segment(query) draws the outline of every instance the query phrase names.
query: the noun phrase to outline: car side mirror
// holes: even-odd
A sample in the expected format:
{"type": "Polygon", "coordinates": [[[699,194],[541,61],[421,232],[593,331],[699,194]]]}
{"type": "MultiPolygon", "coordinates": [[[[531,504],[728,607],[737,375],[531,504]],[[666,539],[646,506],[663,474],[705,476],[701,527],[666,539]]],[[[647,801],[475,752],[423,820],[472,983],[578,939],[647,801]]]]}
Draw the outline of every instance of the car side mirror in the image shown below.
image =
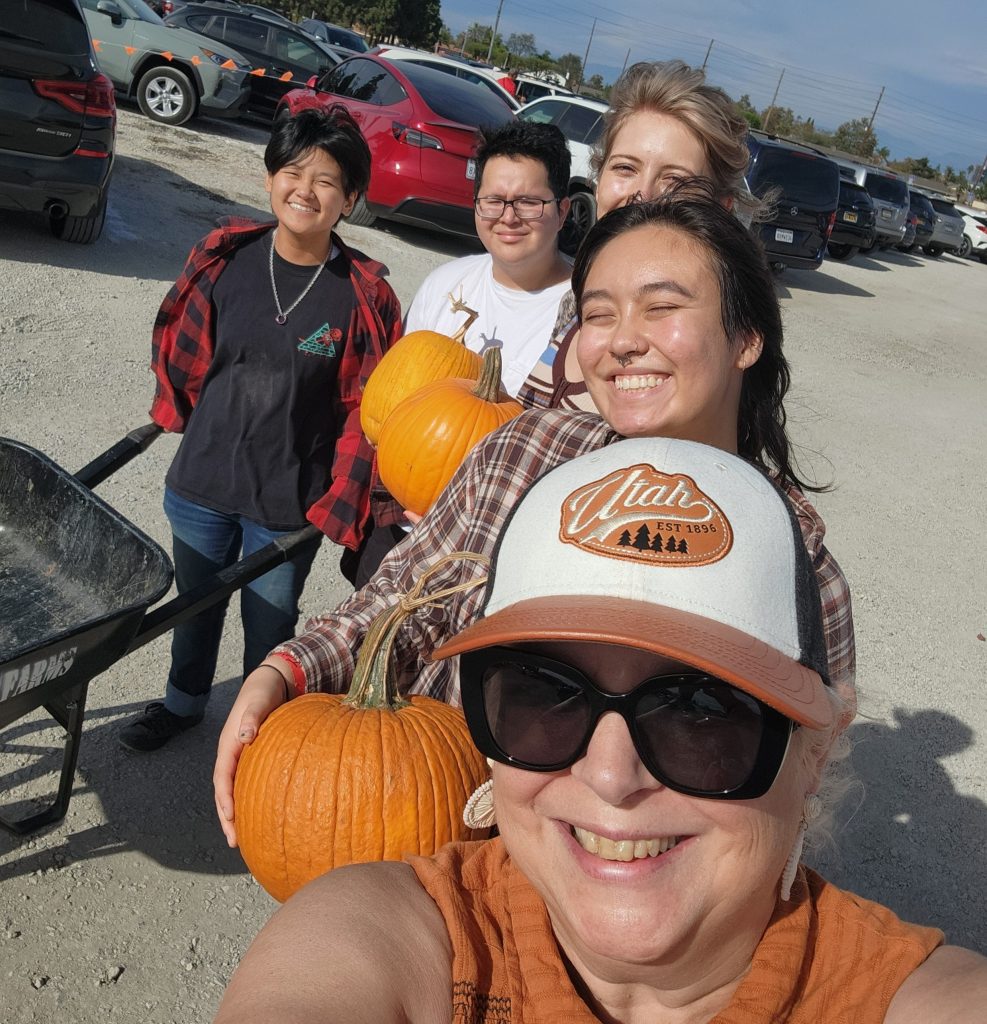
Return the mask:
{"type": "Polygon", "coordinates": [[[98,0],[96,11],[108,16],[114,25],[121,25],[124,19],[122,10],[114,0],[98,0]]]}

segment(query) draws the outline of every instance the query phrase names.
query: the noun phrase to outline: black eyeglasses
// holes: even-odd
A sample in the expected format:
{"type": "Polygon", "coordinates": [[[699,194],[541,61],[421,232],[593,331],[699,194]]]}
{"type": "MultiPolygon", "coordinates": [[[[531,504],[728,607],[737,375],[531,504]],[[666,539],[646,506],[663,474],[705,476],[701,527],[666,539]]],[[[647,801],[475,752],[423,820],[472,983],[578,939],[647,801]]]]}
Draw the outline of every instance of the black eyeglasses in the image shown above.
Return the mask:
{"type": "Polygon", "coordinates": [[[491,647],[461,654],[460,667],[462,704],[471,735],[482,754],[502,763],[535,772],[554,772],[570,766],[583,756],[601,715],[613,711],[623,716],[638,754],[648,771],[666,787],[688,795],[718,799],[755,799],[770,789],[783,764],[794,722],[728,682],[696,671],[647,678],[627,694],[606,694],[576,668],[545,657],[505,647],[491,647]]]}
{"type": "Polygon", "coordinates": [[[544,215],[544,206],[561,201],[555,198],[545,200],[532,197],[520,197],[509,201],[499,197],[477,197],[474,204],[476,213],[483,219],[490,220],[496,220],[502,217],[507,206],[511,207],[518,218],[522,220],[532,220],[539,219],[544,215]]]}

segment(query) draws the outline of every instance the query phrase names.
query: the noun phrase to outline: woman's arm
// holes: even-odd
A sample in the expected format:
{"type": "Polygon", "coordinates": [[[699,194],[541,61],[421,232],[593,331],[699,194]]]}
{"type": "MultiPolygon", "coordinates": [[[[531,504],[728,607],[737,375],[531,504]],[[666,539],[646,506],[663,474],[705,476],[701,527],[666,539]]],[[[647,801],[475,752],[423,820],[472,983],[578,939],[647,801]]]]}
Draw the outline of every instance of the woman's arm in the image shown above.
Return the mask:
{"type": "Polygon", "coordinates": [[[970,950],[954,946],[943,946],[936,950],[903,983],[890,1003],[884,1024],[981,1024],[987,1017],[987,958],[970,950]]]}
{"type": "Polygon", "coordinates": [[[221,1003],[215,1024],[320,1024],[450,1024],[452,1012],[451,991],[452,950],[444,919],[407,864],[379,863],[336,869],[309,884],[285,904],[256,937],[235,973],[221,1003]]]}

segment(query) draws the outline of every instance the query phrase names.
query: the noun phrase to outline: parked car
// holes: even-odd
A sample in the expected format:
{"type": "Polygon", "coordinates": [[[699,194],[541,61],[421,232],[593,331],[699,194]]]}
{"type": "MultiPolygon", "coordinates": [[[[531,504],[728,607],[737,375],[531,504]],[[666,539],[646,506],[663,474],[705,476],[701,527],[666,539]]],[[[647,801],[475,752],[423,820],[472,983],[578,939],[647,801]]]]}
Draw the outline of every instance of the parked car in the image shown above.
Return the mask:
{"type": "Polygon", "coordinates": [[[567,139],[571,156],[571,173],[569,187],[570,211],[560,237],[560,246],[565,253],[574,254],[582,239],[595,222],[597,215],[594,178],[590,164],[593,147],[602,134],[604,114],[608,108],[605,103],[572,95],[560,95],[533,100],[518,111],[517,118],[538,123],[549,123],[557,125],[567,139]]]}
{"type": "Polygon", "coordinates": [[[875,244],[885,248],[901,244],[904,238],[909,207],[909,189],[906,181],[893,172],[865,164],[853,163],[839,160],[840,174],[866,188],[873,201],[876,213],[876,235],[875,244]]]}
{"type": "Polygon", "coordinates": [[[522,73],[518,77],[516,85],[517,92],[516,97],[522,105],[543,97],[554,96],[562,96],[571,97],[575,95],[571,90],[552,81],[529,74],[522,73]]]}
{"type": "Polygon", "coordinates": [[[777,271],[787,266],[804,269],[816,269],[822,261],[835,220],[839,197],[840,174],[836,163],[815,149],[752,130],[747,140],[750,157],[746,179],[748,188],[756,197],[773,199],[774,215],[770,222],[758,224],[759,234],[773,268],[777,271]]]}
{"type": "Polygon", "coordinates": [[[982,262],[987,263],[987,211],[957,205],[956,209],[962,215],[964,222],[964,242],[957,254],[962,257],[977,255],[982,262]]]}
{"type": "Polygon", "coordinates": [[[372,52],[389,60],[409,62],[433,68],[439,71],[484,87],[508,106],[511,111],[517,111],[521,105],[498,81],[499,76],[490,69],[465,64],[430,52],[394,46],[378,46],[372,52]]]}
{"type": "Polygon", "coordinates": [[[143,0],[82,0],[85,18],[94,44],[100,69],[111,79],[116,90],[126,97],[134,98],[145,115],[159,122],[175,125],[183,124],[198,113],[231,117],[237,116],[248,96],[247,74],[251,67],[235,49],[217,46],[214,40],[187,30],[168,27],[143,0]]]}
{"type": "MultiPolygon", "coordinates": [[[[287,24],[294,24],[291,19],[279,12],[259,4],[244,2],[237,0],[211,0],[216,3],[225,3],[260,13],[287,24]]],[[[190,2],[196,2],[196,0],[147,0],[147,2],[160,17],[164,18],[185,6],[190,2]]]]}
{"type": "Polygon", "coordinates": [[[901,251],[908,253],[929,243],[934,231],[936,215],[928,199],[914,190],[909,190],[909,219],[914,222],[914,233],[910,238],[906,235],[897,247],[901,251]]]}
{"type": "Polygon", "coordinates": [[[929,242],[923,246],[923,253],[936,258],[944,252],[958,253],[963,246],[965,225],[961,214],[956,209],[953,203],[943,198],[926,195],[936,215],[936,219],[933,234],[929,242]]]}
{"type": "Polygon", "coordinates": [[[848,179],[840,178],[838,207],[827,247],[828,256],[838,260],[849,260],[861,249],[870,249],[873,245],[876,233],[875,223],[876,215],[874,204],[865,188],[848,179]]]}
{"type": "Polygon", "coordinates": [[[324,75],[344,58],[328,45],[314,38],[297,26],[279,21],[266,13],[259,13],[233,3],[209,1],[201,3],[189,3],[165,19],[165,24],[195,31],[226,46],[234,47],[251,65],[252,70],[264,73],[249,75],[249,95],[242,111],[268,122],[272,120],[278,104],[288,91],[324,75]]]}
{"type": "Polygon", "coordinates": [[[314,89],[295,89],[285,96],[280,106],[293,112],[310,105],[340,103],[355,116],[367,140],[374,161],[370,187],[348,218],[350,223],[367,226],[380,217],[474,237],[473,191],[476,168],[474,154],[477,127],[497,126],[513,120],[513,113],[486,88],[414,63],[391,61],[369,53],[349,58],[322,78],[314,89]]]}
{"type": "Polygon", "coordinates": [[[0,208],[44,214],[54,235],[66,241],[87,243],[97,240],[103,229],[108,191],[114,158],[116,111],[112,81],[99,68],[79,0],[19,0],[16,27],[8,24],[0,33],[0,208]]]}
{"type": "Polygon", "coordinates": [[[299,21],[299,27],[308,32],[316,38],[331,44],[356,53],[368,52],[369,47],[365,39],[355,31],[327,22],[312,18],[299,21]]]}

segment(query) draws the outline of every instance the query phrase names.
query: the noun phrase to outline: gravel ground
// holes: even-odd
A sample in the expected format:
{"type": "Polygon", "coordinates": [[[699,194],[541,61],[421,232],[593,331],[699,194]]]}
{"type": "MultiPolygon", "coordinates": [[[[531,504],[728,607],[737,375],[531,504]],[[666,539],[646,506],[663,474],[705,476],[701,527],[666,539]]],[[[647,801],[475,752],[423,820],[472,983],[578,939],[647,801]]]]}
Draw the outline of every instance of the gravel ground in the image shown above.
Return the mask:
{"type": "MultiPolygon", "coordinates": [[[[987,723],[984,703],[968,696],[986,677],[985,545],[978,521],[985,498],[985,362],[982,300],[987,268],[974,262],[893,253],[779,277],[794,384],[787,408],[805,471],[834,486],[817,501],[829,525],[828,541],[850,580],[854,598],[862,700],[853,762],[865,796],[851,798],[833,849],[816,856],[831,878],[912,918],[942,926],[952,940],[987,952],[982,896],[987,887],[987,782],[978,734],[987,723]]],[[[25,840],[0,832],[0,1023],[113,1020],[184,1024],[211,1020],[223,988],[247,943],[275,907],[224,843],[212,807],[210,776],[215,741],[239,683],[236,609],[223,647],[214,698],[203,726],[151,756],[128,755],[115,741],[117,726],[163,692],[168,640],[162,637],[115,665],[92,683],[72,803],[64,822],[25,840]]],[[[261,128],[203,120],[192,129],[159,127],[127,109],[121,111],[118,156],[106,232],[96,246],[69,246],[50,238],[41,222],[0,212],[0,434],[27,442],[73,471],[146,419],[152,387],[148,366],[150,328],[156,308],[192,245],[221,214],[265,214],[261,128]]],[[[0,732],[0,800],[8,817],[31,812],[57,782],[61,736],[43,713],[34,713],[0,732]]],[[[464,242],[414,229],[345,227],[346,239],[388,264],[400,299],[406,304],[431,268],[473,249],[464,242]]],[[[167,436],[99,488],[101,497],[166,547],[169,537],[161,506],[163,478],[177,441],[167,436]]],[[[329,607],[345,592],[332,546],[324,546],[303,601],[307,614],[329,607]]]]}

